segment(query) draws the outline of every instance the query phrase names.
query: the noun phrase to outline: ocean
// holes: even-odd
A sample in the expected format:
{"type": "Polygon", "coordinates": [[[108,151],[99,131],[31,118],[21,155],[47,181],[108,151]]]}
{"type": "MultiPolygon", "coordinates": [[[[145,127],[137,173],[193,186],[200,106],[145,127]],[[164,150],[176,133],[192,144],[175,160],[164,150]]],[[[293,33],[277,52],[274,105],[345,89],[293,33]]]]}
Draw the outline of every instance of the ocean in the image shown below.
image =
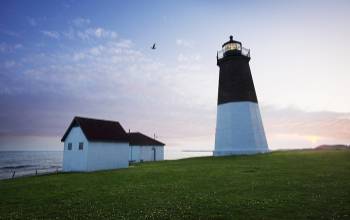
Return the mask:
{"type": "Polygon", "coordinates": [[[58,171],[62,171],[62,167],[63,151],[0,151],[0,179],[4,179],[11,178],[14,171],[15,173],[14,177],[29,175],[35,175],[36,171],[39,174],[58,171]]]}
{"type": "MultiPolygon", "coordinates": [[[[0,179],[5,179],[12,178],[12,174],[16,177],[39,174],[50,173],[62,170],[63,152],[61,151],[0,151],[0,179]]],[[[213,152],[207,151],[193,151],[183,150],[179,148],[169,148],[171,147],[165,149],[165,154],[164,156],[166,160],[170,160],[194,157],[207,156],[211,156],[213,152]]]]}

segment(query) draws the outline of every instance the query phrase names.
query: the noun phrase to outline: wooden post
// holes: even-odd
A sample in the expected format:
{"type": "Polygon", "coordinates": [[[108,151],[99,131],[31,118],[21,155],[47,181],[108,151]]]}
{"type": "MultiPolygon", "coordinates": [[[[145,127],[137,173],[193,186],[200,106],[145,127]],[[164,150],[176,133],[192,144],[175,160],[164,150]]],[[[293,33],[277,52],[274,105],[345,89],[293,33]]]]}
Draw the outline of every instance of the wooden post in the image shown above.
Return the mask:
{"type": "Polygon", "coordinates": [[[14,169],[12,176],[12,180],[15,176],[15,170],[14,169]]]}
{"type": "Polygon", "coordinates": [[[38,173],[36,168],[36,170],[35,175],[39,174],[38,173]]]}

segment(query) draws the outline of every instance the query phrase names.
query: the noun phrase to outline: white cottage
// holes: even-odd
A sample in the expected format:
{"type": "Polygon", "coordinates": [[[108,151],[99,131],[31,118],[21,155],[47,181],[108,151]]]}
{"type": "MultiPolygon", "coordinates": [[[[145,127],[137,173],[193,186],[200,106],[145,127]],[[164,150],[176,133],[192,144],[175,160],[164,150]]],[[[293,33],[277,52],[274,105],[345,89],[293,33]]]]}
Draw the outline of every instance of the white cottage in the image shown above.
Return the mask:
{"type": "Polygon", "coordinates": [[[119,122],[86,118],[79,117],[75,117],[68,128],[61,140],[64,144],[63,163],[63,171],[90,171],[123,168],[128,167],[129,151],[129,143],[127,134],[119,122]]]}
{"type": "Polygon", "coordinates": [[[165,144],[145,135],[141,133],[137,132],[128,133],[130,150],[129,153],[129,161],[133,163],[133,162],[137,162],[152,161],[164,160],[164,148],[165,144]]]}

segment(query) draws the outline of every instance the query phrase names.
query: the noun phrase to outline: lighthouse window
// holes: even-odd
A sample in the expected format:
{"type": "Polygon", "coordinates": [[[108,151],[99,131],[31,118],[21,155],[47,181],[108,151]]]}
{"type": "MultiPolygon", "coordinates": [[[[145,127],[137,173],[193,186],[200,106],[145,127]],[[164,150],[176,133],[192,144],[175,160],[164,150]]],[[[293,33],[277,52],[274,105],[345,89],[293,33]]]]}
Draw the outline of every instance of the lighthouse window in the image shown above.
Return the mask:
{"type": "Polygon", "coordinates": [[[241,50],[241,45],[237,43],[230,43],[226,45],[225,46],[225,51],[232,50],[241,50]]]}

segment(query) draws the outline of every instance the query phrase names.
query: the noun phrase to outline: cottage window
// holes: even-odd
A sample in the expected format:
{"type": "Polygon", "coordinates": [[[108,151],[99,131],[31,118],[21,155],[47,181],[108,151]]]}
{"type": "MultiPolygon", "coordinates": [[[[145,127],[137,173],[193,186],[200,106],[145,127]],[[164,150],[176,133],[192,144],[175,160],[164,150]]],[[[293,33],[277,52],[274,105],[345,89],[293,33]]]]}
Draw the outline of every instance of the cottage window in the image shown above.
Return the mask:
{"type": "Polygon", "coordinates": [[[68,150],[72,150],[72,143],[68,143],[68,150]]]}
{"type": "Polygon", "coordinates": [[[83,142],[80,142],[79,145],[79,150],[83,150],[83,142]]]}

